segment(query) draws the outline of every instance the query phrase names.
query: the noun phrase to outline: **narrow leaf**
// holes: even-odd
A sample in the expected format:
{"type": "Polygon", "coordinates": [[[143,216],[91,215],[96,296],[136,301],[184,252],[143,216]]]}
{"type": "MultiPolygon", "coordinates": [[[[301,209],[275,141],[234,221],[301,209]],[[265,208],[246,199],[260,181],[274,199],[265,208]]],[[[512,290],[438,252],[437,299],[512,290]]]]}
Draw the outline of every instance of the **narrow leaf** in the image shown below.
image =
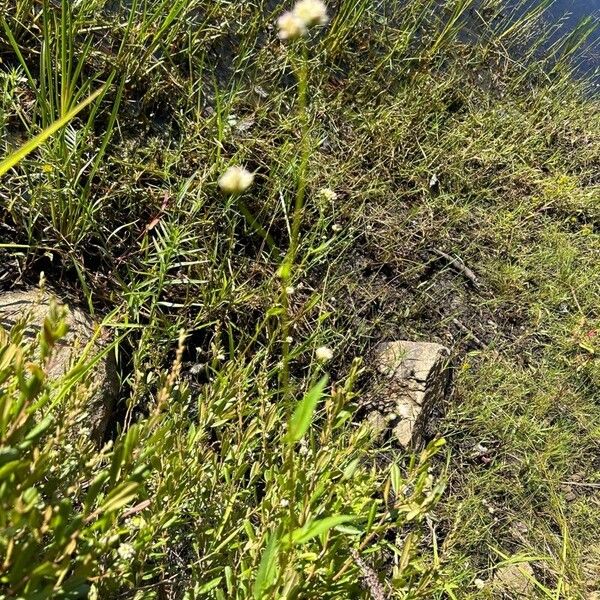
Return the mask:
{"type": "Polygon", "coordinates": [[[332,516],[309,523],[303,527],[295,530],[291,535],[291,542],[294,544],[303,544],[309,541],[313,538],[320,535],[341,524],[357,520],[357,516],[345,515],[334,515],[332,516]]]}
{"type": "Polygon", "coordinates": [[[87,98],[36,136],[27,142],[17,150],[9,155],[0,162],[0,177],[13,167],[26,156],[41,145],[51,136],[73,119],[77,114],[92,102],[104,91],[104,85],[87,98]]]}
{"type": "Polygon", "coordinates": [[[278,564],[277,558],[279,547],[277,535],[272,534],[261,558],[259,566],[254,584],[253,593],[255,600],[261,600],[268,589],[274,582],[277,576],[278,564]]]}
{"type": "Polygon", "coordinates": [[[206,593],[212,590],[218,586],[224,577],[220,576],[213,579],[207,583],[199,589],[198,594],[201,594],[206,593]]]}
{"type": "Polygon", "coordinates": [[[393,491],[396,496],[398,496],[401,494],[402,484],[403,482],[399,467],[396,463],[393,463],[390,469],[390,478],[393,491]]]}
{"type": "Polygon", "coordinates": [[[140,485],[136,482],[125,482],[113,490],[107,497],[101,508],[101,512],[109,512],[117,510],[132,501],[137,495],[140,485]]]}
{"type": "Polygon", "coordinates": [[[308,429],[312,420],[314,412],[318,402],[323,397],[323,392],[328,380],[327,376],[323,376],[306,394],[297,407],[292,417],[288,434],[288,440],[292,443],[299,441],[304,435],[308,429]]]}

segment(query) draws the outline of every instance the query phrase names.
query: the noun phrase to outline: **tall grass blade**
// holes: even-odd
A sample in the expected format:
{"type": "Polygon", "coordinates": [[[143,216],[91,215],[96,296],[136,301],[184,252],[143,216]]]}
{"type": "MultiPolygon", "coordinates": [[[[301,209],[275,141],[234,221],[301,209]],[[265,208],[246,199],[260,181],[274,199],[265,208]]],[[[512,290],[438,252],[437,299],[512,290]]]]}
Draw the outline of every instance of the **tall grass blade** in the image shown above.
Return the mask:
{"type": "Polygon", "coordinates": [[[348,522],[355,521],[358,517],[350,515],[335,515],[314,521],[292,532],[290,539],[291,543],[296,544],[303,544],[318,536],[323,534],[331,529],[348,522]]]}
{"type": "Polygon", "coordinates": [[[50,137],[68,123],[80,112],[90,104],[106,89],[104,85],[76,106],[61,118],[57,120],[39,134],[26,143],[20,148],[6,157],[0,163],[0,176],[3,175],[17,164],[30,153],[36,149],[41,145],[50,137]]]}

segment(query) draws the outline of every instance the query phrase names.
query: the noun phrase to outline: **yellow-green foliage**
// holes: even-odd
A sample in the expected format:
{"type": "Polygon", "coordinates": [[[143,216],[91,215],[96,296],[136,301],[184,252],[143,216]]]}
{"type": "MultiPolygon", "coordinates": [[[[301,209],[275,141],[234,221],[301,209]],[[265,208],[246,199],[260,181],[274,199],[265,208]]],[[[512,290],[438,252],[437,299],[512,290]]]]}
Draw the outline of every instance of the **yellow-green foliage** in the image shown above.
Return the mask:
{"type": "Polygon", "coordinates": [[[299,597],[355,597],[362,576],[347,549],[355,545],[379,561],[385,548],[404,558],[393,570],[397,584],[427,588],[432,563],[422,562],[415,542],[409,538],[397,548],[393,541],[407,523],[417,527],[443,491],[428,474],[429,460],[441,443],[434,444],[402,475],[395,463],[390,470],[377,468],[370,457],[371,435],[368,429],[349,425],[354,371],[347,383],[324,397],[325,380],[308,392],[292,420],[291,436],[286,435],[284,406],[274,400],[274,393],[239,375],[239,366],[232,365],[198,398],[192,399],[179,378],[179,359],[163,378],[155,400],[148,399],[148,414],[101,448],[90,441],[86,425],[88,388],[70,386],[71,372],[55,382],[45,379],[45,364],[65,328],[54,310],[33,342],[23,337],[24,323],[8,332],[0,328],[0,547],[3,566],[0,588],[5,595],[25,598],[110,597],[148,588],[146,598],[161,590],[175,597],[246,598],[280,597],[286,588],[299,597]],[[316,411],[321,425],[309,430],[316,411]],[[190,418],[195,404],[199,410],[197,418],[190,418]]]}
{"type": "MultiPolygon", "coordinates": [[[[71,371],[58,381],[46,379],[45,366],[66,328],[56,308],[48,316],[36,339],[30,342],[24,335],[26,323],[19,323],[11,332],[0,328],[0,548],[3,562],[0,588],[6,596],[24,598],[83,597],[93,578],[102,574],[103,566],[119,544],[124,532],[122,524],[124,506],[130,506],[141,492],[153,446],[149,443],[144,451],[139,450],[139,441],[151,442],[150,430],[157,430],[159,419],[150,419],[140,426],[134,426],[112,446],[108,445],[100,451],[90,439],[90,431],[87,427],[86,387],[70,385],[71,371]]],[[[114,565],[111,570],[115,576],[118,571],[114,565]]]]}

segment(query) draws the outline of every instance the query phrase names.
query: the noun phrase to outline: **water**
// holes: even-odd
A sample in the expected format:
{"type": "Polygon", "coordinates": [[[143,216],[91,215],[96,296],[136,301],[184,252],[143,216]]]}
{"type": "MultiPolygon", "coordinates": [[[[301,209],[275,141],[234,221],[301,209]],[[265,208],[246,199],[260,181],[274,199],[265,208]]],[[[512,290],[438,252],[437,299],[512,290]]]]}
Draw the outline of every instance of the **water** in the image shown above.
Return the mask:
{"type": "Polygon", "coordinates": [[[549,7],[546,14],[549,22],[561,20],[562,18],[563,26],[560,33],[564,33],[574,30],[579,22],[583,19],[590,16],[596,20],[597,25],[596,29],[589,37],[583,50],[583,54],[579,68],[580,73],[585,74],[590,74],[600,68],[600,0],[555,0],[554,4],[549,7]]]}
{"type": "Polygon", "coordinates": [[[557,18],[566,13],[571,13],[570,20],[571,23],[576,24],[578,20],[590,15],[596,17],[600,17],[600,0],[556,0],[553,6],[549,7],[549,12],[557,18]]]}

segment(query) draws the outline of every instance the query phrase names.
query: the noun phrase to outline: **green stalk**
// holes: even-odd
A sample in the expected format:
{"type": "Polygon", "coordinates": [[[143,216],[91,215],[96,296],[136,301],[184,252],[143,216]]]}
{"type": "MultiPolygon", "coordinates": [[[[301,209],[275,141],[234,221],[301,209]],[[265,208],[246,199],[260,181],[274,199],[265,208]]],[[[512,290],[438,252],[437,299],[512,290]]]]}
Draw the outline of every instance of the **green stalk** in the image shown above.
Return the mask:
{"type": "MultiPolygon", "coordinates": [[[[292,276],[300,241],[300,231],[305,201],[309,162],[311,150],[307,101],[308,79],[308,45],[303,41],[300,67],[298,71],[298,107],[301,126],[301,151],[291,231],[290,244],[279,271],[281,286],[281,298],[282,314],[281,318],[282,346],[282,363],[280,383],[287,415],[288,432],[290,431],[293,414],[294,395],[290,383],[290,343],[291,321],[288,289],[293,280],[292,276]]],[[[295,449],[295,442],[289,439],[286,446],[285,469],[288,474],[287,482],[289,517],[288,532],[291,540],[291,533],[297,526],[298,521],[295,509],[296,476],[294,459],[295,449]]],[[[287,549],[283,552],[282,559],[283,563],[281,573],[286,573],[291,550],[287,549]]]]}
{"type": "Polygon", "coordinates": [[[306,44],[303,45],[301,64],[298,74],[298,99],[299,115],[301,123],[301,157],[297,180],[297,184],[289,247],[280,269],[281,291],[281,302],[283,310],[282,324],[283,338],[283,362],[281,380],[282,387],[284,394],[284,399],[291,402],[292,396],[289,386],[289,337],[291,321],[289,313],[289,304],[288,289],[293,279],[292,273],[299,245],[300,230],[305,200],[309,158],[311,151],[309,127],[309,120],[307,108],[308,68],[308,50],[306,44]]]}

